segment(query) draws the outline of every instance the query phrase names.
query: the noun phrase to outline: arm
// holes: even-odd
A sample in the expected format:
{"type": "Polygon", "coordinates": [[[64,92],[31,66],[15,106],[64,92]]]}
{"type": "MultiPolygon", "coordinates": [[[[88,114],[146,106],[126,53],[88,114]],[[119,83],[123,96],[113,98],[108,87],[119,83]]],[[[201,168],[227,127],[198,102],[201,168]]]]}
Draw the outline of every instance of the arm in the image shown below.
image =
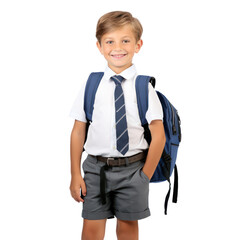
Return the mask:
{"type": "Polygon", "coordinates": [[[165,144],[166,140],[165,135],[163,123],[161,120],[153,120],[149,126],[149,127],[151,134],[152,139],[150,144],[146,161],[142,170],[147,175],[150,180],[154,173],[158,163],[161,157],[165,144]]]}
{"type": "Polygon", "coordinates": [[[76,120],[75,121],[71,134],[70,152],[71,156],[71,180],[70,189],[72,197],[78,202],[82,202],[84,201],[80,196],[80,189],[82,189],[82,194],[86,196],[86,186],[81,174],[81,158],[84,144],[86,127],[86,123],[76,120]]]}

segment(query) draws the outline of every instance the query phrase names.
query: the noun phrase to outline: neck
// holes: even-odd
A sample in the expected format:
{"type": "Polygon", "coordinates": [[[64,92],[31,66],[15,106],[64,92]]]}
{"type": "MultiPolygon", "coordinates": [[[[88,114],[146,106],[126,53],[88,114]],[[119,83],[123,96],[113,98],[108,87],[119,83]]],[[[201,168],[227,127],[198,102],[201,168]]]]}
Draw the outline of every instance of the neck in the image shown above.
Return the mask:
{"type": "Polygon", "coordinates": [[[125,70],[133,65],[132,63],[128,65],[123,67],[120,67],[110,66],[108,63],[108,67],[117,74],[119,74],[125,70]]]}

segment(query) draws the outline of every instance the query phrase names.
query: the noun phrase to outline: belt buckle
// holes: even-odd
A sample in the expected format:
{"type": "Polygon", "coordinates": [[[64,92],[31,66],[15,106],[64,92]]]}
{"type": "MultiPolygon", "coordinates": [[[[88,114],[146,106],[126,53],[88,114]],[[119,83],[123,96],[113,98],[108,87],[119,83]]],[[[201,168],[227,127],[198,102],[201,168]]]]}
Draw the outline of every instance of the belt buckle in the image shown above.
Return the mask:
{"type": "Polygon", "coordinates": [[[108,158],[107,159],[107,164],[109,167],[109,161],[116,160],[114,158],[110,157],[108,158]]]}

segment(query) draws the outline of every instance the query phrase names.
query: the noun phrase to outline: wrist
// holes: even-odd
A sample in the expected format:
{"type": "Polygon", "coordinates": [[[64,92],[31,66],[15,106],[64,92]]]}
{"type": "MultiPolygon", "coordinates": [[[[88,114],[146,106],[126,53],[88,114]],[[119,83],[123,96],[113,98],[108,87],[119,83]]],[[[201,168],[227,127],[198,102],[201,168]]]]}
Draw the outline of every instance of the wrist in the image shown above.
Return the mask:
{"type": "Polygon", "coordinates": [[[152,175],[150,174],[146,171],[145,170],[143,166],[142,170],[146,176],[150,179],[151,179],[152,175]]]}
{"type": "Polygon", "coordinates": [[[77,177],[82,176],[81,173],[82,172],[77,171],[75,172],[71,172],[71,176],[73,177],[77,177]]]}

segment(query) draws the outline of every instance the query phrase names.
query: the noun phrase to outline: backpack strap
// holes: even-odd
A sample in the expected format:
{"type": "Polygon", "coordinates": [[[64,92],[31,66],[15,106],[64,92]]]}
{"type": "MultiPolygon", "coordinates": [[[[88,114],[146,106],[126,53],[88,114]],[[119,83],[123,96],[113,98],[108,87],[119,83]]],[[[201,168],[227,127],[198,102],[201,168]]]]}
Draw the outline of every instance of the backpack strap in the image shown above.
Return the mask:
{"type": "Polygon", "coordinates": [[[84,109],[86,116],[88,122],[92,122],[93,104],[94,106],[95,97],[97,89],[102,78],[104,74],[103,72],[95,72],[91,73],[87,81],[85,89],[84,102],[84,109]]]}
{"type": "Polygon", "coordinates": [[[138,75],[135,82],[136,92],[138,107],[139,114],[142,126],[148,124],[146,118],[145,118],[147,110],[148,110],[148,84],[150,81],[154,88],[155,86],[155,78],[148,76],[142,75],[138,75]]]}
{"type": "Polygon", "coordinates": [[[174,185],[173,196],[172,201],[173,203],[177,203],[178,189],[178,175],[177,166],[175,163],[174,172],[174,185]]]}
{"type": "Polygon", "coordinates": [[[155,88],[155,78],[148,76],[142,75],[138,75],[136,79],[135,86],[136,89],[137,103],[139,115],[142,127],[144,128],[144,137],[150,146],[151,139],[151,135],[146,118],[146,113],[148,109],[148,87],[149,81],[155,88]]]}

